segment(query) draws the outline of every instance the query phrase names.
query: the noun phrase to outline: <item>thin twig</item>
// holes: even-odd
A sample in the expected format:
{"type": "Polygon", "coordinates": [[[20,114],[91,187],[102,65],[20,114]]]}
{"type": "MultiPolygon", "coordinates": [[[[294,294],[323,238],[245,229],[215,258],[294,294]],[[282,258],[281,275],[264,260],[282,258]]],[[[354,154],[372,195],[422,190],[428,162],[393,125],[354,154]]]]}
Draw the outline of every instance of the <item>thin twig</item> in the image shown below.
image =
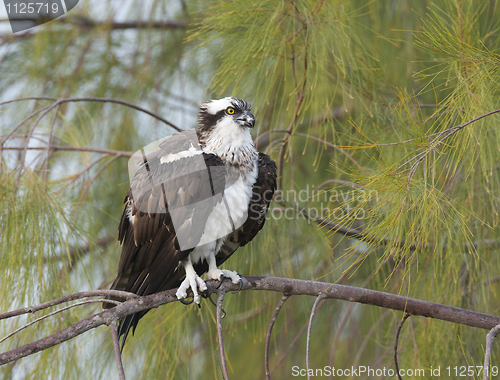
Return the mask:
{"type": "Polygon", "coordinates": [[[498,326],[493,327],[488,333],[486,337],[486,341],[485,358],[483,368],[483,380],[489,380],[490,378],[490,365],[491,351],[494,338],[500,333],[500,325],[496,325],[498,326]]]}
{"type": "MultiPolygon", "coordinates": [[[[335,335],[330,352],[330,354],[329,361],[331,366],[333,366],[333,361],[336,347],[342,331],[349,318],[356,303],[350,303],[341,321],[340,322],[335,335]]],[[[334,375],[335,374],[332,374],[332,379],[334,375]]]]}
{"type": "Polygon", "coordinates": [[[273,133],[287,133],[287,129],[272,129],[274,130],[269,130],[262,133],[258,136],[255,138],[254,143],[257,149],[268,146],[270,142],[270,134],[273,133]]]}
{"type": "Polygon", "coordinates": [[[73,211],[73,215],[75,214],[81,202],[85,197],[88,191],[93,183],[103,171],[108,166],[119,158],[122,157],[121,154],[117,154],[110,160],[100,167],[99,169],[93,177],[88,181],[86,186],[84,190],[80,196],[73,211]]]}
{"type": "MultiPolygon", "coordinates": [[[[350,155],[344,150],[338,146],[318,137],[307,134],[296,132],[293,133],[294,136],[299,136],[315,140],[324,144],[337,150],[344,155],[350,160],[357,166],[359,170],[364,171],[363,167],[350,155]]],[[[279,132],[284,133],[288,135],[289,131],[287,130],[279,129],[277,130],[273,130],[265,132],[256,139],[255,142],[257,144],[261,138],[261,136],[273,132],[279,132]]],[[[280,142],[284,143],[287,142],[288,137],[287,137],[283,139],[278,139],[271,142],[266,149],[266,153],[274,143],[280,142]]]]}
{"type": "Polygon", "coordinates": [[[299,136],[300,136],[312,139],[322,143],[337,150],[344,155],[350,160],[354,163],[359,170],[364,171],[363,167],[350,155],[340,147],[325,140],[317,137],[306,134],[295,132],[294,135],[299,136]]]}
{"type": "Polygon", "coordinates": [[[337,183],[357,189],[363,187],[361,186],[349,181],[337,179],[330,179],[323,182],[314,189],[314,193],[312,197],[316,196],[319,189],[320,189],[326,185],[332,183],[337,183]]]}
{"type": "MultiPolygon", "coordinates": [[[[85,147],[61,146],[55,146],[53,145],[49,148],[56,151],[58,150],[67,151],[77,151],[93,153],[100,153],[110,155],[119,155],[122,157],[132,157],[134,153],[133,152],[104,149],[85,147]]],[[[39,146],[37,147],[3,147],[2,150],[25,150],[23,149],[32,150],[46,150],[48,147],[39,146]]]]}
{"type": "Polygon", "coordinates": [[[308,325],[308,322],[305,322],[302,327],[296,335],[293,340],[289,345],[287,349],[283,353],[274,365],[272,371],[271,369],[271,374],[274,373],[279,366],[284,360],[288,354],[291,349],[295,346],[301,336],[302,336],[308,325]]]}
{"type": "Polygon", "coordinates": [[[269,350],[272,331],[276,320],[281,309],[286,301],[289,297],[289,294],[284,294],[281,298],[276,307],[270,322],[266,338],[265,351],[265,363],[266,379],[269,380],[271,379],[271,376],[269,368],[269,350]]]}
{"type": "MultiPolygon", "coordinates": [[[[99,21],[77,16],[69,19],[69,21],[66,17],[55,20],[61,23],[70,23],[75,24],[80,32],[86,32],[95,29],[100,29],[112,31],[119,31],[128,29],[169,30],[185,29],[189,25],[185,22],[181,21],[128,21],[124,22],[104,21],[99,21]]],[[[6,33],[0,34],[0,45],[1,45],[9,41],[15,41],[24,38],[30,38],[36,35],[40,35],[54,33],[51,31],[47,31],[47,30],[35,32],[29,30],[21,34],[12,35],[11,33],[6,33]]]]}
{"type": "Polygon", "coordinates": [[[395,342],[394,347],[394,359],[396,370],[397,375],[399,380],[402,380],[399,372],[398,353],[398,346],[399,336],[403,325],[406,320],[407,319],[412,315],[408,313],[407,312],[399,323],[396,334],[395,342]]]}
{"type": "MultiPolygon", "coordinates": [[[[17,333],[34,324],[38,322],[51,316],[74,307],[86,304],[92,303],[103,302],[103,300],[86,300],[70,305],[66,306],[62,308],[49,313],[30,322],[12,332],[0,340],[0,344],[17,333]]],[[[106,302],[111,302],[117,305],[121,303],[113,300],[106,300],[106,302]]]]}
{"type": "Polygon", "coordinates": [[[100,21],[81,16],[77,16],[69,18],[62,18],[58,20],[58,22],[75,24],[82,29],[86,30],[98,28],[114,30],[135,29],[167,29],[171,30],[188,28],[188,23],[183,21],[128,21],[124,22],[108,21],[100,21]]]}
{"type": "Polygon", "coordinates": [[[155,113],[144,108],[138,106],[132,103],[127,102],[119,99],[109,98],[90,97],[72,98],[64,98],[42,97],[27,97],[25,98],[19,98],[6,101],[0,103],[0,106],[6,104],[18,101],[29,100],[52,100],[57,101],[49,107],[64,103],[73,102],[81,102],[85,101],[96,102],[112,103],[124,105],[137,110],[141,112],[145,113],[159,120],[173,128],[178,131],[182,131],[182,129],[155,113]]]}
{"type": "Polygon", "coordinates": [[[52,97],[25,97],[21,98],[11,99],[6,101],[0,102],[0,106],[11,103],[20,101],[33,100],[49,100],[56,101],[60,98],[52,97]]]}
{"type": "Polygon", "coordinates": [[[18,184],[22,175],[25,163],[27,153],[27,149],[30,142],[31,137],[36,127],[41,119],[50,112],[53,108],[58,107],[60,105],[56,102],[46,110],[40,114],[40,115],[35,121],[30,129],[30,130],[26,139],[26,141],[23,152],[20,162],[20,166],[18,175],[16,181],[15,186],[17,187],[18,184]]]}
{"type": "Polygon", "coordinates": [[[356,369],[359,365],[360,360],[362,354],[366,348],[367,345],[373,334],[376,330],[378,326],[390,313],[390,311],[386,310],[370,328],[359,348],[352,365],[356,369]]]}
{"type": "Polygon", "coordinates": [[[109,234],[99,238],[95,241],[89,242],[82,246],[73,246],[69,248],[67,254],[62,254],[58,256],[53,257],[53,260],[58,261],[67,260],[69,265],[72,267],[74,266],[74,261],[78,258],[80,258],[91,251],[94,248],[103,248],[112,242],[117,241],[117,237],[113,234],[109,234]]]}
{"type": "Polygon", "coordinates": [[[446,108],[450,107],[450,106],[438,104],[426,104],[420,103],[418,104],[414,104],[415,107],[420,108],[446,108]]]}
{"type": "Polygon", "coordinates": [[[113,320],[110,325],[115,355],[116,362],[120,380],[126,380],[123,365],[120,348],[118,332],[117,331],[117,324],[116,320],[113,320]]]}
{"type": "MultiPolygon", "coordinates": [[[[31,140],[32,139],[44,144],[48,144],[46,140],[42,138],[43,133],[38,133],[40,134],[35,134],[31,136],[31,140]]],[[[16,133],[11,135],[11,138],[19,140],[20,139],[26,139],[26,138],[28,135],[28,133],[16,133]]]]}
{"type": "MultiPolygon", "coordinates": [[[[74,24],[81,27],[88,28],[95,28],[104,27],[104,29],[120,30],[123,29],[145,29],[143,28],[152,29],[184,29],[189,25],[183,21],[144,21],[140,20],[136,21],[116,22],[111,20],[101,21],[82,16],[75,16],[73,17],[66,17],[55,20],[57,22],[67,24],[74,24]]],[[[33,18],[16,18],[16,21],[33,21],[33,18]]],[[[0,19],[0,22],[9,22],[9,19],[0,19]]]]}
{"type": "MultiPolygon", "coordinates": [[[[340,338],[341,333],[351,314],[353,309],[356,304],[351,302],[345,313],[340,323],[335,335],[330,352],[330,356],[329,361],[331,366],[333,367],[333,361],[335,349],[340,338]]],[[[361,286],[361,288],[365,288],[373,278],[378,271],[376,268],[365,280],[361,286]]]]}
{"type": "Polygon", "coordinates": [[[312,326],[312,323],[318,303],[323,299],[323,295],[319,294],[316,298],[311,311],[307,331],[306,355],[306,361],[307,379],[310,380],[310,365],[309,361],[310,351],[310,342],[312,326]]]}
{"type": "Polygon", "coordinates": [[[79,177],[86,173],[90,171],[90,169],[104,159],[107,158],[107,155],[103,155],[93,161],[89,164],[83,169],[77,173],[71,175],[71,181],[72,183],[76,181],[79,177]]]}
{"type": "Polygon", "coordinates": [[[225,290],[218,291],[217,308],[217,314],[216,312],[217,320],[217,325],[219,345],[221,360],[222,369],[224,380],[229,380],[229,378],[226,361],[225,356],[223,341],[222,324],[221,320],[222,318],[222,304],[225,294],[225,290]]]}
{"type": "MultiPolygon", "coordinates": [[[[367,235],[364,231],[353,228],[336,223],[328,219],[319,216],[311,212],[306,212],[308,211],[304,208],[297,205],[295,207],[297,212],[308,220],[315,220],[321,227],[325,227],[336,233],[339,233],[346,236],[371,243],[376,243],[382,245],[393,245],[402,248],[407,244],[404,240],[398,241],[388,239],[375,236],[367,235]]],[[[417,247],[417,243],[411,243],[408,247],[409,250],[414,251],[417,247]]]]}
{"type": "Polygon", "coordinates": [[[62,103],[69,102],[92,101],[99,102],[106,102],[120,104],[135,109],[139,111],[147,114],[159,120],[168,125],[179,132],[183,130],[174,124],[155,113],[144,108],[138,106],[132,103],[127,102],[122,100],[110,98],[83,97],[81,98],[68,98],[58,100],[62,103]]]}
{"type": "Polygon", "coordinates": [[[389,146],[403,144],[416,141],[435,136],[440,136],[443,134],[452,130],[459,130],[470,124],[475,122],[483,118],[500,112],[500,109],[496,109],[498,110],[491,111],[487,113],[473,119],[461,125],[450,127],[442,131],[423,136],[399,142],[379,144],[374,145],[377,146],[389,146]]]}
{"type": "MultiPolygon", "coordinates": [[[[426,154],[426,150],[423,151],[412,157],[408,160],[406,161],[402,164],[397,167],[394,171],[398,171],[401,168],[405,166],[413,161],[417,159],[421,156],[426,154]]],[[[402,173],[403,172],[399,172],[395,174],[397,175],[402,173]]]]}
{"type": "MultiPolygon", "coordinates": [[[[301,107],[304,99],[304,95],[307,81],[308,61],[308,56],[307,51],[304,47],[304,73],[302,81],[302,85],[299,93],[297,99],[296,107],[293,115],[287,130],[286,136],[280,150],[278,158],[278,164],[277,187],[278,190],[283,190],[283,174],[284,164],[285,146],[288,142],[293,130],[297,117],[300,112],[301,107]]],[[[295,63],[294,54],[292,57],[292,66],[295,63]]],[[[295,78],[295,66],[293,66],[293,72],[295,78]]]]}
{"type": "MultiPolygon", "coordinates": [[[[22,315],[30,313],[34,313],[41,310],[67,302],[82,298],[103,296],[108,297],[118,297],[127,300],[138,298],[136,294],[123,291],[113,290],[95,290],[91,291],[86,291],[80,292],[65,296],[33,306],[28,307],[12,311],[6,313],[0,314],[0,320],[22,315]]],[[[101,302],[108,302],[108,299],[102,299],[101,302]]]]}
{"type": "Polygon", "coordinates": [[[51,147],[53,143],[53,132],[56,120],[59,113],[60,108],[60,104],[59,104],[56,109],[53,120],[52,121],[49,133],[49,137],[47,147],[47,156],[43,166],[43,170],[42,175],[45,180],[47,180],[48,176],[48,165],[50,157],[52,151],[51,147]]]}
{"type": "MultiPolygon", "coordinates": [[[[49,105],[33,112],[16,125],[17,126],[13,128],[10,133],[5,136],[0,143],[0,151],[1,149],[5,149],[7,148],[3,147],[4,143],[13,135],[14,135],[21,126],[27,121],[39,113],[43,112],[51,107],[51,105],[49,105]]],[[[24,148],[25,147],[21,148],[24,149],[24,148]]],[[[2,104],[1,102],[0,105],[2,104]]]]}
{"type": "MultiPolygon", "coordinates": [[[[433,151],[442,143],[447,139],[465,127],[479,120],[492,115],[500,112],[500,109],[489,112],[473,119],[463,124],[457,126],[449,127],[445,130],[428,135],[424,136],[419,139],[426,138],[433,136],[437,136],[433,140],[429,142],[424,150],[405,162],[393,171],[398,170],[412,161],[417,160],[412,164],[411,168],[397,173],[395,174],[401,174],[407,171],[409,171],[407,182],[407,191],[409,188],[410,182],[414,175],[420,163],[433,151]]],[[[406,142],[417,140],[418,139],[414,139],[405,141],[406,142]]],[[[456,118],[455,116],[451,122],[453,122],[456,118]]]]}
{"type": "MultiPolygon", "coordinates": [[[[273,152],[275,145],[283,144],[286,140],[286,139],[282,138],[284,139],[278,139],[271,142],[265,150],[264,152],[267,154],[270,154],[270,152],[273,152]]],[[[281,150],[281,145],[280,148],[281,150]]]]}

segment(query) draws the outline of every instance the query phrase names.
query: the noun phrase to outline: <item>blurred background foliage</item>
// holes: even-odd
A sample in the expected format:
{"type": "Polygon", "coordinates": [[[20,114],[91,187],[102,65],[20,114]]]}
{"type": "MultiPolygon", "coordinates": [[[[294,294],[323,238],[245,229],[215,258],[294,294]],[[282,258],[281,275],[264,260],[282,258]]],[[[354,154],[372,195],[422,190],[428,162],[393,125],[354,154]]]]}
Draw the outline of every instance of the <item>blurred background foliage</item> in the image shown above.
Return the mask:
{"type": "MultiPolygon", "coordinates": [[[[195,127],[199,102],[232,95],[251,101],[257,122],[254,134],[259,150],[269,153],[279,165],[280,187],[265,227],[252,243],[240,250],[224,265],[245,275],[270,275],[360,286],[499,315],[499,175],[500,118],[495,113],[459,129],[450,129],[499,108],[499,3],[495,0],[386,1],[338,0],[226,1],[172,0],[83,1],[64,18],[12,36],[4,17],[0,25],[0,102],[23,97],[95,97],[119,99],[153,111],[182,129],[195,127]],[[357,238],[347,237],[331,223],[361,231],[357,238]]],[[[81,101],[61,104],[35,122],[42,112],[21,124],[30,113],[54,103],[50,100],[27,100],[0,105],[0,311],[5,311],[79,291],[109,287],[114,278],[121,251],[115,235],[129,182],[127,158],[110,151],[130,152],[176,131],[169,125],[127,106],[106,102],[81,101]],[[73,150],[49,149],[49,144],[73,150]]],[[[206,301],[201,309],[172,303],[148,313],[124,349],[125,370],[130,379],[221,379],[215,324],[215,309],[206,301]]],[[[324,301],[316,315],[312,332],[311,366],[393,368],[394,330],[404,314],[340,301],[324,301]]],[[[0,368],[1,377],[7,379],[72,379],[117,377],[109,329],[100,328],[59,346],[0,368]]],[[[432,366],[483,365],[485,331],[413,316],[406,323],[400,337],[400,367],[428,369],[432,366]]],[[[225,297],[225,344],[230,374],[237,379],[264,378],[264,344],[270,318],[281,295],[262,292],[244,292],[225,297]]],[[[293,365],[305,368],[306,329],[313,298],[295,297],[287,301],[275,324],[271,342],[270,368],[274,379],[290,379],[293,365]]],[[[99,306],[86,305],[52,317],[0,344],[1,352],[45,336],[100,310],[99,306]]],[[[0,322],[0,338],[35,317],[29,316],[0,322]]]]}

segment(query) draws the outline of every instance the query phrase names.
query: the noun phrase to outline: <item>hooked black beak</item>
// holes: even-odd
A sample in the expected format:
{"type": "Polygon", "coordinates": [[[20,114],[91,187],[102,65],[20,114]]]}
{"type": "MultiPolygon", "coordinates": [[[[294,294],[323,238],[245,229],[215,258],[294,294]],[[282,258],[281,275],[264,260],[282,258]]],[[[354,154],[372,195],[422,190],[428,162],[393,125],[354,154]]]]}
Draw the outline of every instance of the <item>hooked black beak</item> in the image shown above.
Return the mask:
{"type": "Polygon", "coordinates": [[[249,111],[245,111],[235,120],[241,125],[249,128],[253,128],[255,124],[255,119],[254,115],[250,112],[249,111]]]}

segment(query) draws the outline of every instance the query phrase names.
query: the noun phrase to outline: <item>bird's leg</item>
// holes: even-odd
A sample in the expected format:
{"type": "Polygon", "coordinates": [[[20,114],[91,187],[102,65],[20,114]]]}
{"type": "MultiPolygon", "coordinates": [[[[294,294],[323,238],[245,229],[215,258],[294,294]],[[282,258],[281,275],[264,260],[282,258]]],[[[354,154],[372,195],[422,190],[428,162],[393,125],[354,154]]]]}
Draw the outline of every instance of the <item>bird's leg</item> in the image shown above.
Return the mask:
{"type": "MultiPolygon", "coordinates": [[[[224,277],[230,278],[234,284],[240,283],[241,286],[242,282],[241,277],[237,272],[223,269],[218,269],[216,263],[215,254],[211,253],[208,258],[209,269],[206,276],[206,280],[216,279],[222,283],[224,277]]],[[[220,288],[220,283],[219,286],[220,288]]]]}
{"type": "Polygon", "coordinates": [[[187,289],[191,288],[193,295],[194,302],[199,305],[201,299],[198,293],[198,289],[203,293],[207,288],[205,282],[199,277],[194,269],[189,256],[184,260],[180,262],[184,266],[186,277],[177,290],[176,295],[179,300],[183,299],[187,297],[187,289]]]}

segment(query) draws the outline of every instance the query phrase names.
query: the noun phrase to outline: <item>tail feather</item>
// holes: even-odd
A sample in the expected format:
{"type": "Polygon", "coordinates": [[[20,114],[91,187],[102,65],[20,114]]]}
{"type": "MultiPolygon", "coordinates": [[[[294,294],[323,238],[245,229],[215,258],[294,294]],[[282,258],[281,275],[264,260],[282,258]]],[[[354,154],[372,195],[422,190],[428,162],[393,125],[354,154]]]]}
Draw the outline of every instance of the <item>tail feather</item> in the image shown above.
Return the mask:
{"type": "MultiPolygon", "coordinates": [[[[132,334],[134,335],[137,326],[140,319],[149,312],[150,309],[138,312],[120,319],[118,322],[118,334],[120,338],[120,348],[122,352],[130,330],[132,330],[132,334]]],[[[119,276],[113,283],[109,289],[118,290],[131,291],[139,295],[146,295],[151,294],[147,286],[142,286],[144,283],[138,288],[134,289],[129,289],[130,287],[128,283],[130,279],[130,276],[127,277],[127,281],[124,281],[124,276],[119,276]]],[[[169,280],[165,281],[157,291],[161,291],[178,287],[185,276],[183,272],[176,271],[174,275],[170,276],[169,280]]],[[[103,304],[103,309],[110,309],[117,305],[113,303],[105,302],[103,304]]],[[[110,297],[108,299],[122,302],[126,300],[119,297],[110,297]]]]}

